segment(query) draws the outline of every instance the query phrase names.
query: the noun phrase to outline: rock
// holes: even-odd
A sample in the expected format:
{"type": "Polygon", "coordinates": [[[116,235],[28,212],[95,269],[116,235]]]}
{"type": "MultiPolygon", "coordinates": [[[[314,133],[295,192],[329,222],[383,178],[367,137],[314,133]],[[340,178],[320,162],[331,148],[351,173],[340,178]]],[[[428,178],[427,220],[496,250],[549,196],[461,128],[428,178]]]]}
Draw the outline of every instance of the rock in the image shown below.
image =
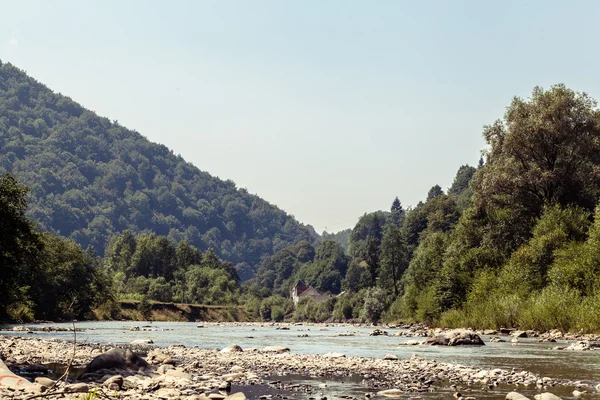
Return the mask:
{"type": "Polygon", "coordinates": [[[505,399],[508,400],[529,400],[528,398],[521,394],[517,392],[510,392],[506,395],[505,399]]]}
{"type": "Polygon", "coordinates": [[[189,374],[180,369],[169,369],[171,370],[167,370],[165,375],[177,378],[183,379],[192,380],[192,376],[189,374]]]}
{"type": "Polygon", "coordinates": [[[30,332],[31,330],[32,329],[22,326],[16,326],[12,328],[12,331],[21,332],[30,332]]]}
{"type": "Polygon", "coordinates": [[[574,390],[572,393],[574,397],[580,397],[587,393],[588,392],[584,391],[583,392],[578,390],[574,390]]]}
{"type": "Polygon", "coordinates": [[[89,385],[85,383],[81,382],[80,383],[76,383],[68,385],[63,388],[64,393],[87,393],[89,390],[89,385]]]}
{"type": "Polygon", "coordinates": [[[241,392],[237,392],[226,397],[225,400],[247,400],[247,398],[245,394],[241,392]]]}
{"type": "Polygon", "coordinates": [[[54,381],[51,379],[44,377],[36,377],[34,381],[36,383],[44,387],[49,388],[54,385],[54,381]]]}
{"type": "Polygon", "coordinates": [[[113,368],[130,371],[137,371],[147,369],[151,366],[146,361],[128,349],[124,349],[116,348],[117,349],[112,349],[94,358],[85,368],[82,373],[82,375],[103,369],[113,369],[113,368]]]}
{"type": "Polygon", "coordinates": [[[235,344],[232,344],[226,347],[221,350],[222,353],[235,352],[242,352],[243,350],[239,345],[235,344]]]}
{"type": "Polygon", "coordinates": [[[472,332],[464,331],[451,331],[446,333],[438,334],[427,339],[421,344],[426,345],[435,345],[450,346],[473,345],[485,345],[482,339],[476,334],[472,332]]]}
{"type": "Polygon", "coordinates": [[[175,397],[179,397],[181,393],[179,390],[171,388],[159,388],[155,393],[158,398],[167,400],[175,397]]]}
{"type": "Polygon", "coordinates": [[[398,360],[398,357],[394,355],[390,354],[386,354],[383,359],[386,360],[391,360],[395,361],[398,360]]]}
{"type": "Polygon", "coordinates": [[[342,358],[347,356],[342,353],[331,352],[329,353],[324,354],[321,356],[328,358],[342,358]]]}
{"type": "Polygon", "coordinates": [[[222,400],[226,398],[226,396],[219,393],[210,393],[208,396],[209,399],[216,400],[222,400]]]}
{"type": "Polygon", "coordinates": [[[174,360],[169,355],[165,354],[159,349],[154,349],[148,353],[147,360],[147,362],[154,365],[163,364],[173,364],[174,360]]]}
{"type": "Polygon", "coordinates": [[[598,343],[593,343],[587,340],[581,340],[583,341],[578,341],[572,344],[565,348],[567,350],[580,351],[584,351],[593,350],[593,349],[598,347],[598,343]]]}
{"type": "Polygon", "coordinates": [[[155,343],[150,339],[138,339],[131,342],[132,345],[147,345],[155,343]]]}
{"type": "Polygon", "coordinates": [[[545,393],[538,394],[533,397],[537,400],[561,400],[561,398],[549,392],[543,392],[545,393]]]}
{"type": "MultiPolygon", "coordinates": [[[[495,343],[505,342],[507,341],[499,337],[492,337],[490,340],[490,342],[495,343]]],[[[516,392],[512,392],[510,393],[514,393],[516,392]]]]}
{"type": "Polygon", "coordinates": [[[109,378],[103,382],[103,385],[108,388],[112,390],[119,390],[122,388],[124,381],[123,377],[120,375],[116,375],[109,378]]]}
{"type": "Polygon", "coordinates": [[[174,367],[172,365],[168,364],[164,364],[160,366],[159,366],[157,370],[158,373],[161,374],[165,374],[170,370],[174,369],[174,367]]]}
{"type": "Polygon", "coordinates": [[[417,345],[421,345],[422,343],[421,341],[415,340],[410,340],[406,342],[405,345],[409,345],[412,346],[417,345]]]}
{"type": "Polygon", "coordinates": [[[262,352],[277,353],[289,352],[290,350],[289,348],[281,346],[268,346],[264,348],[263,347],[262,352]]]}
{"type": "Polygon", "coordinates": [[[527,338],[528,336],[527,332],[525,331],[513,331],[512,333],[511,331],[511,336],[519,338],[527,338]]]}
{"type": "Polygon", "coordinates": [[[11,372],[3,361],[0,361],[0,375],[2,378],[0,381],[0,388],[21,389],[29,390],[34,391],[38,389],[37,386],[25,379],[11,372]]]}
{"type": "Polygon", "coordinates": [[[378,336],[382,335],[387,336],[388,334],[388,332],[383,330],[377,329],[376,329],[370,333],[369,332],[369,336],[378,336]]]}
{"type": "Polygon", "coordinates": [[[404,393],[402,390],[398,389],[387,389],[389,390],[385,390],[377,392],[377,394],[381,396],[392,397],[401,397],[405,394],[404,393]]]}

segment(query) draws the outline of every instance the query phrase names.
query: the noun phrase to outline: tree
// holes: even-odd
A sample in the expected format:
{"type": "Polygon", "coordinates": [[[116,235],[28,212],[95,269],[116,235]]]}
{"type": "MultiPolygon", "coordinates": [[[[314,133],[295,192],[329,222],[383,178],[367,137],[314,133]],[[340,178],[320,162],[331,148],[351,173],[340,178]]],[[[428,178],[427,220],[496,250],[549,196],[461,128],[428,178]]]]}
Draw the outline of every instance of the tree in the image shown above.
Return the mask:
{"type": "Polygon", "coordinates": [[[387,305],[386,302],[386,295],[385,291],[380,288],[372,288],[367,290],[364,297],[363,312],[363,316],[368,320],[375,324],[379,321],[380,318],[387,305]]]}
{"type": "Polygon", "coordinates": [[[42,246],[38,235],[25,215],[27,204],[27,188],[20,185],[11,174],[0,175],[0,294],[0,318],[4,318],[6,306],[17,299],[19,294],[18,288],[25,282],[30,281],[31,273],[42,246]]]}
{"type": "Polygon", "coordinates": [[[427,200],[427,201],[431,200],[440,195],[443,195],[444,193],[440,186],[439,185],[435,185],[428,191],[427,200]]]}
{"type": "Polygon", "coordinates": [[[503,247],[506,256],[529,238],[533,220],[540,216],[544,205],[579,206],[589,211],[594,209],[599,194],[600,138],[600,112],[596,108],[596,102],[584,93],[577,93],[559,84],[548,90],[536,87],[528,101],[515,97],[506,112],[503,120],[485,127],[483,134],[489,147],[486,164],[481,168],[474,181],[474,203],[479,218],[487,218],[490,229],[490,239],[503,247]]]}
{"type": "Polygon", "coordinates": [[[400,281],[402,276],[408,265],[409,260],[408,247],[406,240],[400,228],[391,225],[384,236],[382,244],[382,252],[381,256],[382,260],[379,276],[379,286],[392,290],[397,297],[400,291],[400,281]]]}
{"type": "Polygon", "coordinates": [[[391,207],[388,225],[392,224],[397,227],[401,228],[404,222],[405,218],[405,212],[397,196],[393,202],[391,207]]]}

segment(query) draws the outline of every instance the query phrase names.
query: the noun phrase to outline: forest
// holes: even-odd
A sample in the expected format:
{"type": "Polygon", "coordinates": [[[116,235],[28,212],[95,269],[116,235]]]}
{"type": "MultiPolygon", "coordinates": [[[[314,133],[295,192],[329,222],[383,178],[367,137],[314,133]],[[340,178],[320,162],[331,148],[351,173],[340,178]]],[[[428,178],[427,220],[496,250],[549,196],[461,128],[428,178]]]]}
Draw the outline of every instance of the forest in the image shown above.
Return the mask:
{"type": "Polygon", "coordinates": [[[524,329],[600,332],[600,116],[595,99],[559,84],[547,89],[535,87],[528,99],[514,97],[501,117],[482,129],[487,146],[477,166],[461,165],[449,189],[434,184],[421,203],[405,208],[397,196],[384,211],[365,213],[351,230],[320,235],[269,203],[195,168],[165,148],[54,93],[10,64],[0,65],[0,211],[2,215],[0,251],[0,291],[8,294],[0,300],[0,320],[87,318],[100,307],[105,318],[116,318],[118,299],[241,306],[251,319],[313,321],[424,322],[432,326],[484,328],[517,327],[524,329]],[[304,298],[295,307],[288,295],[298,278],[331,297],[321,304],[304,298]]]}

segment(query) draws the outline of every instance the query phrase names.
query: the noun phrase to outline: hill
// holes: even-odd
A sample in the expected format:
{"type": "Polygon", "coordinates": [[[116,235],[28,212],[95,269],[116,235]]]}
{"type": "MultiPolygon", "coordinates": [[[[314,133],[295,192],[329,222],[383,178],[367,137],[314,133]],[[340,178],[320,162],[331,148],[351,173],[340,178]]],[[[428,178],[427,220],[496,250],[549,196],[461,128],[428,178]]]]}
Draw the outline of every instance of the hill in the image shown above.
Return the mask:
{"type": "Polygon", "coordinates": [[[280,209],[228,180],[224,181],[198,169],[163,145],[152,143],[139,133],[88,110],[68,97],[55,93],[14,66],[0,61],[0,172],[10,172],[30,188],[28,216],[38,223],[40,228],[75,240],[85,248],[92,245],[101,256],[110,237],[126,230],[136,233],[154,233],[167,236],[174,242],[185,240],[202,250],[213,248],[220,257],[246,269],[259,263],[261,258],[302,240],[314,242],[319,238],[312,227],[303,225],[280,209]]]}

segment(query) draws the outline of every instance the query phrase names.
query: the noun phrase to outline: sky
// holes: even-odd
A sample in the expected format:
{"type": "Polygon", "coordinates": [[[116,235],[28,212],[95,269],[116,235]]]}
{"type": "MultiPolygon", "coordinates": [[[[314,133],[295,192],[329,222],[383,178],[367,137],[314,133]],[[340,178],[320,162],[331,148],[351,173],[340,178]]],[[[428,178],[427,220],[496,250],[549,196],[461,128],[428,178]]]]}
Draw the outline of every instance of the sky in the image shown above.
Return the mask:
{"type": "Polygon", "coordinates": [[[600,33],[600,1],[445,1],[223,0],[159,1],[147,0],[29,1],[0,0],[0,60],[15,64],[37,80],[94,111],[171,148],[200,169],[248,189],[322,232],[351,228],[363,213],[388,209],[397,195],[405,207],[416,205],[436,183],[446,191],[461,164],[475,165],[486,145],[481,136],[483,126],[501,118],[513,96],[528,97],[534,87],[561,83],[600,99],[600,54],[597,50],[600,33]]]}

